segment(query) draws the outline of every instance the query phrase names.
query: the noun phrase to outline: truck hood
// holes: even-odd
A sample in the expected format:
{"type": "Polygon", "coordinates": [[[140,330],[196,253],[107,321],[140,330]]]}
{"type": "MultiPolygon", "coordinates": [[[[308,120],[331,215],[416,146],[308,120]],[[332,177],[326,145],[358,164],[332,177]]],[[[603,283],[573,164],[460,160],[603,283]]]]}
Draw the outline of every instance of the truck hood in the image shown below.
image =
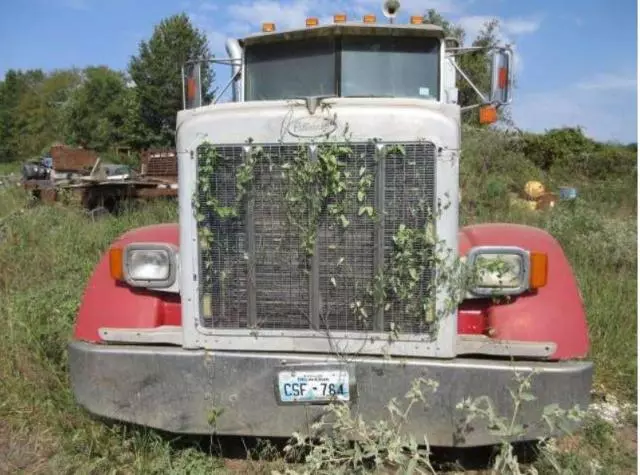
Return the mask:
{"type": "Polygon", "coordinates": [[[460,110],[458,106],[427,101],[422,99],[369,98],[330,98],[315,107],[302,100],[226,103],[179,111],[177,119],[177,150],[188,150],[204,140],[219,144],[245,143],[249,138],[258,143],[321,141],[325,139],[338,140],[348,137],[352,141],[364,141],[375,138],[383,141],[408,142],[419,140],[428,140],[445,149],[458,150],[460,141],[460,110]]]}

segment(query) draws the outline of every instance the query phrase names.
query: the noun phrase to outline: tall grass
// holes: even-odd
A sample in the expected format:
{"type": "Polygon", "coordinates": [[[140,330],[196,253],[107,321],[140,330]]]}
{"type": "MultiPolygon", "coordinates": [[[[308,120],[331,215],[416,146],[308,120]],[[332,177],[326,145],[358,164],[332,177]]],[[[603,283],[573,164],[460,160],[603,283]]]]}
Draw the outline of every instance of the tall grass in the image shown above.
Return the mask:
{"type": "MultiPolygon", "coordinates": [[[[119,216],[111,216],[93,222],[80,208],[29,204],[25,193],[14,187],[0,188],[0,379],[0,461],[0,471],[40,471],[50,473],[212,473],[223,470],[220,460],[193,446],[170,443],[156,432],[93,421],[75,405],[68,383],[66,345],[72,331],[74,319],[86,282],[102,253],[116,236],[133,227],[177,220],[176,203],[158,202],[126,210],[119,216]],[[17,443],[6,444],[4,434],[17,443]]],[[[636,263],[636,174],[632,172],[594,178],[568,173],[565,165],[543,169],[528,157],[521,137],[485,131],[466,130],[461,170],[462,197],[461,218],[463,223],[502,221],[529,224],[547,229],[559,240],[573,265],[586,304],[592,348],[590,357],[596,362],[596,384],[624,399],[635,399],[637,375],[636,340],[636,263]],[[538,179],[550,187],[570,185],[578,187],[580,198],[573,203],[564,202],[549,212],[532,212],[509,205],[510,193],[518,192],[529,179],[538,179]]]]}
{"type": "MultiPolygon", "coordinates": [[[[113,429],[92,422],[76,406],[69,388],[66,370],[66,344],[71,334],[75,315],[88,278],[101,255],[112,240],[127,229],[152,223],[176,221],[176,205],[162,202],[152,203],[144,208],[127,210],[119,217],[110,216],[94,223],[81,209],[59,206],[35,206],[28,203],[27,196],[19,188],[1,191],[2,209],[0,216],[0,334],[0,431],[4,423],[11,427],[11,439],[22,440],[21,451],[32,444],[47,448],[48,468],[63,467],[65,472],[91,472],[95,469],[131,468],[145,464],[145,456],[168,457],[169,446],[141,430],[123,439],[120,428],[113,429]],[[124,439],[131,449],[123,451],[120,445],[124,439]]],[[[16,453],[8,460],[25,464],[30,471],[39,463],[37,455],[31,460],[22,453],[16,453]]]]}

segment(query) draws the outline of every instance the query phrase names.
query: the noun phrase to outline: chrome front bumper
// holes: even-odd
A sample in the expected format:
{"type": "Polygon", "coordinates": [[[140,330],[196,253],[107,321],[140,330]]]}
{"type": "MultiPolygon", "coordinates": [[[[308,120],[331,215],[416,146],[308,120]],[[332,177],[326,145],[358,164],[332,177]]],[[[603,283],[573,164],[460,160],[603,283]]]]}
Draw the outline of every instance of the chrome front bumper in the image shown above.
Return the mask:
{"type": "MultiPolygon", "coordinates": [[[[277,404],[275,387],[277,371],[296,365],[312,365],[337,364],[335,359],[320,355],[192,351],[174,347],[93,344],[73,341],[69,346],[69,365],[72,387],[78,403],[94,414],[111,419],[129,422],[177,433],[236,435],[267,437],[288,437],[294,432],[307,433],[326,408],[322,406],[277,404]],[[212,413],[218,413],[213,427],[209,421],[212,413]]],[[[394,396],[402,405],[413,380],[420,378],[432,379],[440,383],[437,392],[427,396],[428,407],[414,406],[404,429],[421,441],[426,433],[431,446],[476,446],[496,443],[497,439],[488,433],[486,421],[475,421],[471,432],[460,426],[465,414],[455,408],[464,398],[489,396],[497,413],[510,418],[513,412],[513,403],[508,388],[517,386],[514,376],[516,371],[525,375],[535,370],[531,391],[538,399],[524,404],[519,422],[530,428],[525,440],[550,435],[540,417],[545,406],[555,403],[567,409],[579,404],[584,410],[589,403],[593,367],[591,362],[516,362],[471,358],[447,360],[425,359],[392,359],[355,357],[346,364],[355,376],[356,395],[352,403],[352,410],[372,422],[385,417],[387,404],[394,396]]]]}

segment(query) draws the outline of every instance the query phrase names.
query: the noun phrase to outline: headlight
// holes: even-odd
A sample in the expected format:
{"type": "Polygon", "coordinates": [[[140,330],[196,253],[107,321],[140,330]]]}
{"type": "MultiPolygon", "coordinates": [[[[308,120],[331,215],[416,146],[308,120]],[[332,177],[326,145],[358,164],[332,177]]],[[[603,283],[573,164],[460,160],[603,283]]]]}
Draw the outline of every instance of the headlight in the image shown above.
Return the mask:
{"type": "Polygon", "coordinates": [[[127,270],[128,278],[134,281],[145,281],[164,282],[169,279],[171,270],[171,262],[169,252],[163,249],[130,249],[126,256],[127,260],[127,270]]]}
{"type": "Polygon", "coordinates": [[[542,253],[532,253],[526,250],[516,247],[483,246],[474,248],[468,253],[467,262],[471,271],[471,283],[469,291],[477,296],[490,296],[515,295],[520,294],[530,289],[542,287],[546,284],[547,272],[547,255],[542,253]]]}
{"type": "Polygon", "coordinates": [[[173,246],[167,244],[153,243],[132,243],[121,249],[117,248],[112,249],[110,263],[112,276],[119,280],[123,280],[131,286],[164,289],[171,287],[176,282],[177,268],[177,249],[173,246]],[[118,263],[122,264],[118,270],[118,263]]]}

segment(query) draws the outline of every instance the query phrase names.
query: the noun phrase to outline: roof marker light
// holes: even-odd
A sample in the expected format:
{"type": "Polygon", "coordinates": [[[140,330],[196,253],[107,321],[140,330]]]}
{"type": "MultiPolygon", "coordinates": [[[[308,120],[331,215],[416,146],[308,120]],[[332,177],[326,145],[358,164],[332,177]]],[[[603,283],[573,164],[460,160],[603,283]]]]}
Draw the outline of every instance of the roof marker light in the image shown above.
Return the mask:
{"type": "Polygon", "coordinates": [[[363,17],[363,22],[366,23],[376,23],[376,16],[372,14],[365,14],[363,17]]]}
{"type": "Polygon", "coordinates": [[[310,17],[306,19],[306,26],[309,27],[313,27],[318,26],[319,22],[318,23],[318,18],[314,17],[310,17]]]}
{"type": "Polygon", "coordinates": [[[410,17],[410,23],[414,25],[423,24],[424,20],[422,16],[416,15],[410,17]]]}
{"type": "Polygon", "coordinates": [[[262,32],[274,32],[275,30],[275,23],[271,22],[266,22],[262,24],[262,32]]]}
{"type": "Polygon", "coordinates": [[[335,14],[333,18],[334,23],[346,23],[347,19],[347,15],[343,13],[339,13],[341,14],[335,14]]]}

